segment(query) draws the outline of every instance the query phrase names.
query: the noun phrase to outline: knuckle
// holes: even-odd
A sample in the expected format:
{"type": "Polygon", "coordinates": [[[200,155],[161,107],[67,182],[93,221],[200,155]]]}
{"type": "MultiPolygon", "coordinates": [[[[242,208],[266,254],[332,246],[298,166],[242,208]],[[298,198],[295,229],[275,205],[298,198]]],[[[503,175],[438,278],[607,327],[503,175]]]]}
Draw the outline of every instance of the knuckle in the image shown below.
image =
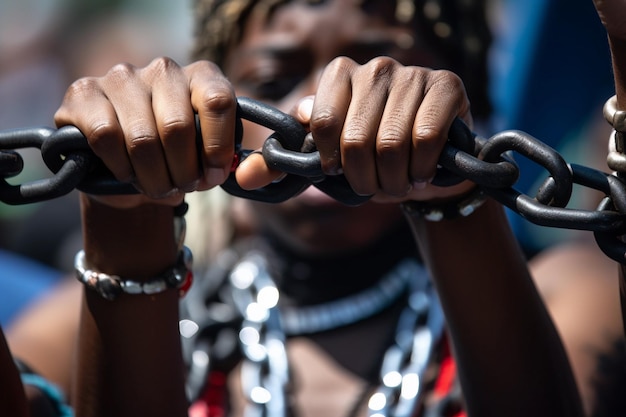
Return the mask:
{"type": "Polygon", "coordinates": [[[385,81],[389,79],[394,73],[395,68],[397,65],[396,61],[389,57],[376,57],[369,61],[366,67],[370,78],[375,82],[385,81]]]}
{"type": "Polygon", "coordinates": [[[420,149],[428,151],[429,150],[436,150],[438,147],[438,139],[444,136],[444,132],[430,119],[434,119],[425,114],[420,124],[416,129],[415,134],[415,140],[420,149]]]}
{"type": "Polygon", "coordinates": [[[167,72],[172,69],[177,70],[181,67],[172,59],[168,57],[162,56],[163,57],[158,57],[152,60],[146,68],[151,71],[157,72],[158,73],[162,73],[167,72]]]}
{"type": "Polygon", "coordinates": [[[351,129],[347,129],[343,136],[342,147],[343,150],[346,155],[350,155],[359,153],[367,151],[368,147],[368,136],[366,132],[360,129],[352,128],[351,129]]]}
{"type": "Polygon", "coordinates": [[[74,97],[83,97],[92,95],[99,90],[99,85],[97,79],[94,77],[84,77],[73,82],[68,88],[65,94],[65,101],[70,100],[74,97]]]}
{"type": "Polygon", "coordinates": [[[342,125],[342,121],[333,110],[332,108],[323,108],[313,114],[310,121],[310,128],[316,138],[318,137],[323,138],[328,135],[334,134],[339,131],[342,125]]]}
{"type": "Polygon", "coordinates": [[[100,122],[91,127],[89,132],[86,132],[88,140],[90,145],[97,154],[99,151],[107,149],[111,144],[110,142],[117,139],[119,137],[118,132],[114,124],[109,122],[100,122]]]}
{"type": "Polygon", "coordinates": [[[159,57],[154,59],[144,68],[140,70],[141,75],[147,80],[152,80],[157,79],[161,77],[165,77],[169,74],[180,70],[180,66],[172,59],[168,57],[159,57]]]}
{"type": "Polygon", "coordinates": [[[206,164],[211,167],[217,167],[222,168],[231,164],[233,157],[233,151],[231,147],[225,144],[221,143],[210,143],[204,145],[203,149],[206,156],[206,164]]]}
{"type": "Polygon", "coordinates": [[[421,67],[402,67],[394,70],[394,77],[397,81],[400,86],[423,86],[425,79],[432,70],[428,70],[421,67]]]}
{"type": "Polygon", "coordinates": [[[208,113],[222,115],[233,111],[236,107],[237,102],[235,97],[229,89],[225,88],[216,88],[205,92],[202,101],[202,110],[208,113]]]}
{"type": "Polygon", "coordinates": [[[157,135],[149,129],[142,128],[140,129],[132,129],[128,135],[127,146],[129,155],[133,158],[141,158],[150,157],[153,153],[154,145],[157,135]]]}
{"type": "Polygon", "coordinates": [[[351,183],[351,186],[354,192],[358,195],[364,196],[371,195],[375,194],[378,190],[378,188],[379,187],[368,184],[359,182],[360,183],[351,183]]]}
{"type": "Polygon", "coordinates": [[[438,88],[448,92],[458,92],[465,91],[465,87],[463,81],[458,75],[451,71],[447,70],[435,70],[431,72],[432,85],[438,88]]]}
{"type": "Polygon", "coordinates": [[[383,157],[391,156],[403,153],[405,146],[405,139],[398,134],[390,134],[389,132],[385,132],[384,134],[380,136],[377,142],[377,154],[383,157]]]}
{"type": "Polygon", "coordinates": [[[403,115],[401,109],[394,109],[386,119],[384,124],[380,127],[378,135],[378,143],[380,148],[382,149],[402,147],[405,142],[410,139],[410,134],[409,136],[411,125],[407,123],[410,122],[403,115]]]}
{"type": "Polygon", "coordinates": [[[107,73],[105,77],[113,80],[118,82],[122,82],[126,81],[130,79],[135,75],[136,71],[136,67],[128,63],[119,63],[112,67],[107,73]]]}
{"type": "Polygon", "coordinates": [[[366,129],[365,122],[358,118],[354,118],[349,125],[345,127],[345,132],[344,130],[343,137],[344,143],[348,146],[353,146],[355,147],[364,146],[367,141],[370,138],[366,129]]]}
{"type": "Polygon", "coordinates": [[[328,73],[335,77],[342,74],[352,72],[357,65],[355,61],[345,56],[340,56],[333,59],[328,65],[324,71],[328,73]]]}
{"type": "Polygon", "coordinates": [[[367,147],[371,138],[372,139],[369,126],[369,122],[366,116],[357,114],[349,120],[344,127],[344,130],[342,134],[344,147],[349,150],[358,150],[367,147]]]}
{"type": "Polygon", "coordinates": [[[188,118],[182,115],[175,115],[167,117],[162,123],[161,134],[164,141],[167,141],[171,139],[189,136],[192,132],[192,126],[188,118]]]}

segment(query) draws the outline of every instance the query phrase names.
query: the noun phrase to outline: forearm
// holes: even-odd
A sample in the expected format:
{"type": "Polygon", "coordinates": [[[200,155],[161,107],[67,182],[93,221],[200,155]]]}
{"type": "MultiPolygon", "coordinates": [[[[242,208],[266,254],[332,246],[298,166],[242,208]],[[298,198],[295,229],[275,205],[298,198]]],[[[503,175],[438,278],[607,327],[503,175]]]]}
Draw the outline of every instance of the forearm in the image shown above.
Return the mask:
{"type": "MultiPolygon", "coordinates": [[[[183,367],[178,330],[178,291],[170,290],[154,295],[121,295],[113,301],[106,300],[92,290],[85,289],[84,294],[79,341],[79,353],[74,394],[77,415],[86,416],[182,416],[186,414],[183,367]]],[[[115,210],[82,196],[84,244],[86,259],[94,270],[139,280],[152,278],[171,267],[176,261],[176,245],[173,232],[173,208],[164,206],[148,205],[129,210],[115,210]]]]}
{"type": "Polygon", "coordinates": [[[609,45],[611,50],[615,85],[618,109],[622,110],[626,109],[626,40],[609,35],[609,45]]]}
{"type": "Polygon", "coordinates": [[[427,222],[420,220],[410,220],[424,258],[430,269],[444,309],[459,369],[459,375],[466,398],[468,412],[473,416],[582,416],[580,401],[567,359],[558,335],[527,270],[526,261],[511,232],[503,209],[496,203],[491,200],[469,217],[439,222],[427,222]]]}

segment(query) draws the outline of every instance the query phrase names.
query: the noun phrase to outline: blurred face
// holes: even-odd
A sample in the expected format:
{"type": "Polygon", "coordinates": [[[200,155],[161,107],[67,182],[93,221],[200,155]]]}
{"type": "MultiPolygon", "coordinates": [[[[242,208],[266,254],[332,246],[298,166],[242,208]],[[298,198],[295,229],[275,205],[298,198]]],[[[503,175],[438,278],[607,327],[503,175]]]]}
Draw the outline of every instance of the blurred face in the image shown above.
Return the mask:
{"type": "MultiPolygon", "coordinates": [[[[227,58],[225,69],[227,75],[233,83],[239,95],[255,98],[273,105],[288,113],[299,99],[315,93],[318,79],[324,67],[337,56],[347,56],[362,64],[376,56],[387,55],[407,65],[433,66],[439,64],[434,55],[416,37],[412,28],[395,20],[396,2],[388,0],[371,1],[362,7],[357,0],[329,0],[313,6],[301,1],[294,1],[280,7],[268,17],[254,12],[246,23],[246,30],[240,44],[227,58]]],[[[369,202],[358,207],[348,207],[331,199],[314,187],[309,187],[304,193],[281,204],[247,202],[249,215],[254,215],[259,223],[283,239],[295,249],[321,255],[355,250],[372,242],[403,220],[397,204],[380,204],[369,202]]],[[[258,149],[270,132],[256,125],[245,124],[244,148],[258,149]]]]}

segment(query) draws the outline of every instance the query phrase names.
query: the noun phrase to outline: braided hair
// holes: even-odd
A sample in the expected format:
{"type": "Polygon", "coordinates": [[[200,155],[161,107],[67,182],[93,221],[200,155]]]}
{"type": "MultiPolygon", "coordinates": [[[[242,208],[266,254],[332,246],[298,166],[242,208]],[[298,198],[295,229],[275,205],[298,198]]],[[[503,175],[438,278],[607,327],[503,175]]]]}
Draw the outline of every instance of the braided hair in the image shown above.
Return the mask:
{"type": "MultiPolygon", "coordinates": [[[[491,39],[491,34],[487,20],[486,6],[487,0],[396,0],[396,17],[399,22],[406,23],[413,22],[419,35],[435,50],[440,52],[446,63],[445,68],[458,74],[464,81],[472,106],[472,113],[475,117],[484,119],[490,115],[491,108],[488,92],[488,80],[487,57],[491,39]]],[[[223,67],[226,54],[241,40],[244,23],[254,9],[269,14],[277,7],[291,0],[194,0],[195,14],[195,45],[192,52],[193,59],[208,59],[223,67]]],[[[324,0],[309,0],[310,3],[320,3],[324,0]]]]}

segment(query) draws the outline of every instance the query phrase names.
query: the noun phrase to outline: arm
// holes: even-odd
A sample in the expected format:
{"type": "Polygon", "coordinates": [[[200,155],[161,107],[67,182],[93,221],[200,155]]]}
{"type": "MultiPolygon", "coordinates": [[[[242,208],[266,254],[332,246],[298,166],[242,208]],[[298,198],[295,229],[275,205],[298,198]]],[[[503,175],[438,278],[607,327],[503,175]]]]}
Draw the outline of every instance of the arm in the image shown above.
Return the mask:
{"type": "MultiPolygon", "coordinates": [[[[489,201],[476,212],[467,218],[430,222],[412,218],[410,222],[441,299],[452,340],[469,413],[474,416],[582,416],[582,408],[574,379],[561,342],[548,313],[531,279],[525,259],[509,227],[503,208],[494,201],[489,201]]],[[[386,202],[455,200],[474,186],[466,181],[454,187],[441,188],[430,185],[453,118],[460,117],[471,126],[468,102],[461,82],[454,74],[409,67],[398,68],[390,61],[374,60],[362,67],[351,66],[349,62],[335,60],[324,73],[314,101],[310,117],[302,117],[300,110],[294,112],[310,127],[319,150],[325,172],[332,175],[342,168],[354,191],[363,194],[374,194],[373,200],[386,202]],[[350,79],[349,87],[342,84],[344,79],[350,79]],[[384,77],[367,78],[373,73],[384,77]]]]}
{"type": "MultiPolygon", "coordinates": [[[[74,124],[84,133],[94,151],[120,180],[133,182],[143,193],[135,195],[97,197],[81,194],[85,258],[89,269],[141,282],[149,280],[175,265],[177,252],[173,223],[174,207],[181,202],[185,191],[208,189],[222,182],[229,171],[233,154],[235,99],[229,84],[212,64],[201,62],[182,68],[168,59],[158,59],[144,69],[118,65],[104,77],[82,79],[72,85],[55,117],[58,126],[74,124]],[[200,119],[204,141],[203,153],[197,155],[194,112],[200,119]]],[[[74,374],[73,404],[79,416],[186,416],[188,406],[184,388],[184,373],[178,328],[178,291],[171,289],[152,295],[121,294],[114,300],[107,300],[87,287],[83,292],[77,363],[74,374]]]]}
{"type": "Polygon", "coordinates": [[[559,337],[528,272],[526,261],[510,229],[503,208],[489,199],[481,208],[468,217],[438,222],[429,222],[414,218],[409,219],[422,253],[432,274],[445,312],[469,416],[582,416],[582,410],[575,383],[559,337]]]}
{"type": "MultiPolygon", "coordinates": [[[[187,407],[184,389],[184,376],[178,329],[178,293],[172,290],[154,295],[122,295],[114,301],[105,300],[93,291],[85,289],[82,306],[77,369],[76,367],[73,397],[77,415],[86,416],[110,415],[121,416],[142,415],[185,416],[187,407]]],[[[174,264],[176,255],[173,231],[173,208],[161,205],[144,205],[121,212],[83,196],[82,201],[85,253],[93,269],[140,280],[152,278],[174,264]]]]}

